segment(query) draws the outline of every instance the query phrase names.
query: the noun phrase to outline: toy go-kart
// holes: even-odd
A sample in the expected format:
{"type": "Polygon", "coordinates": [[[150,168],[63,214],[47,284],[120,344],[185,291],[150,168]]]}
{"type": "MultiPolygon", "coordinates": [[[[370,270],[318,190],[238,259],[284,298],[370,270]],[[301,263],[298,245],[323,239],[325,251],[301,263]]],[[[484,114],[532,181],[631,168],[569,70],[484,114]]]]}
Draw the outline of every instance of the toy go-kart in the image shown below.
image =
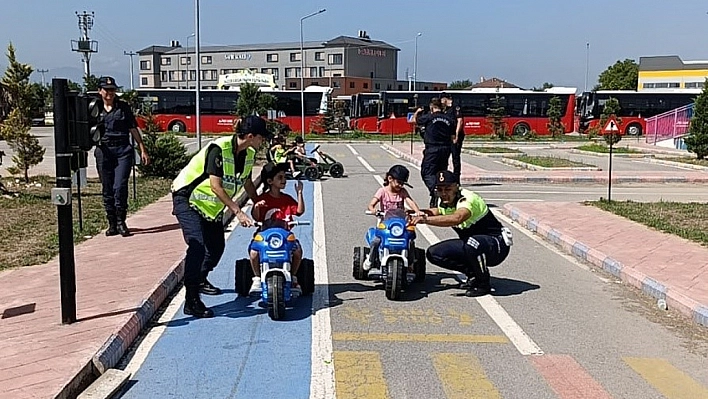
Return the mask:
{"type": "Polygon", "coordinates": [[[320,149],[320,145],[317,145],[314,149],[310,151],[310,154],[318,153],[322,162],[318,163],[317,165],[322,172],[320,178],[324,173],[328,173],[331,177],[335,178],[339,178],[343,176],[344,172],[344,168],[342,164],[329,155],[325,153],[320,149]]]}
{"type": "Polygon", "coordinates": [[[407,223],[405,212],[385,219],[383,212],[379,211],[373,213],[366,211],[367,215],[374,215],[379,218],[377,226],[368,230],[365,239],[369,246],[376,235],[382,239],[379,246],[380,274],[373,267],[368,271],[364,270],[363,264],[370,251],[370,247],[354,247],[353,264],[353,277],[358,280],[373,279],[383,281],[387,298],[391,300],[399,299],[408,284],[412,282],[421,282],[425,280],[426,268],[425,250],[415,247],[415,227],[407,223]],[[408,274],[409,266],[412,266],[413,274],[408,274]]]}
{"type": "MultiPolygon", "coordinates": [[[[286,305],[293,297],[291,291],[291,257],[296,244],[296,236],[290,231],[280,226],[266,227],[255,235],[252,249],[259,252],[260,260],[262,293],[261,294],[261,301],[263,305],[267,305],[269,317],[274,320],[279,320],[284,317],[286,305]]],[[[248,296],[254,274],[251,267],[249,258],[237,260],[235,267],[235,288],[239,296],[248,296]]],[[[304,295],[311,295],[314,291],[314,264],[312,260],[303,258],[297,273],[298,282],[304,295]]],[[[289,221],[288,226],[303,225],[310,225],[308,221],[289,221]]],[[[256,223],[257,226],[262,227],[263,223],[256,223]]]]}

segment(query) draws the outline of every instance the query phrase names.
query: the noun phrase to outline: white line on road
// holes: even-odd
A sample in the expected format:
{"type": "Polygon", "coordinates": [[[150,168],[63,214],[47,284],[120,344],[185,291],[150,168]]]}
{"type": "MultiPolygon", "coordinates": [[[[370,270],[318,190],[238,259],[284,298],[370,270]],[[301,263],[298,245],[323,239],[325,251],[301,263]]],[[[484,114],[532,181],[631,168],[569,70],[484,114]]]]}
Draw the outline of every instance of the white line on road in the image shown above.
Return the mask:
{"type": "Polygon", "coordinates": [[[358,159],[361,164],[370,172],[375,172],[375,170],[363,157],[359,156],[357,156],[358,159]]]}
{"type": "Polygon", "coordinates": [[[386,148],[386,147],[382,145],[379,147],[394,157],[398,159],[399,159],[402,157],[398,155],[386,148]]]}
{"type": "Polygon", "coordinates": [[[312,301],[313,310],[312,325],[311,362],[312,366],[311,375],[310,399],[336,398],[334,375],[333,352],[329,303],[328,274],[326,258],[325,232],[321,182],[314,182],[314,215],[313,238],[313,258],[317,283],[312,301]]]}
{"type": "Polygon", "coordinates": [[[359,155],[357,151],[354,149],[352,145],[348,144],[347,143],[347,148],[351,151],[353,155],[359,155]]]}

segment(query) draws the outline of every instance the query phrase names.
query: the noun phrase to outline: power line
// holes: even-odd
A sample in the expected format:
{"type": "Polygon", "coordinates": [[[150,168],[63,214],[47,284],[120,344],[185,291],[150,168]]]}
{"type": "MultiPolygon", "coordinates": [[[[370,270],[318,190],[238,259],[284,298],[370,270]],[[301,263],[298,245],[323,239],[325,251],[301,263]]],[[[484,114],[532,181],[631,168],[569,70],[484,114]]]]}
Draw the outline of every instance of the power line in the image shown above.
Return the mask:
{"type": "Polygon", "coordinates": [[[126,52],[124,49],[123,53],[127,56],[130,56],[130,89],[134,91],[134,86],[133,67],[133,56],[137,55],[137,53],[130,51],[132,52],[126,52]]]}
{"type": "Polygon", "coordinates": [[[42,76],[42,85],[44,88],[45,84],[45,73],[49,72],[49,69],[37,69],[36,72],[40,73],[42,76]]]}

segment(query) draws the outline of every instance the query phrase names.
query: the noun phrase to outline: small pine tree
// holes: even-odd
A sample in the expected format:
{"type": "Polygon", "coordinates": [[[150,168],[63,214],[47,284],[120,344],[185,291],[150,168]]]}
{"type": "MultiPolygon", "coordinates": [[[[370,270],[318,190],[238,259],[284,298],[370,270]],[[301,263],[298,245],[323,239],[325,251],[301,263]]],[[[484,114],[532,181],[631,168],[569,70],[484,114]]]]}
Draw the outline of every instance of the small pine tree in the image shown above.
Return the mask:
{"type": "Polygon", "coordinates": [[[29,169],[37,165],[43,161],[45,150],[39,143],[39,140],[34,136],[30,134],[30,125],[27,119],[22,114],[19,108],[15,108],[1,126],[2,134],[6,139],[8,145],[13,151],[13,155],[12,159],[15,165],[7,170],[13,174],[23,174],[25,182],[29,183],[29,169]]]}
{"type": "Polygon", "coordinates": [[[240,87],[239,97],[236,103],[235,114],[241,117],[243,117],[256,114],[262,116],[266,115],[268,110],[275,109],[277,104],[277,98],[270,94],[260,92],[259,87],[255,84],[249,83],[243,83],[240,87]]]}
{"type": "Polygon", "coordinates": [[[317,125],[318,123],[318,128],[326,133],[336,128],[336,120],[335,111],[334,107],[335,105],[334,101],[330,100],[329,99],[326,110],[322,117],[318,120],[317,125]]]}
{"type": "Polygon", "coordinates": [[[688,151],[695,153],[698,159],[705,159],[708,154],[708,79],[706,79],[701,93],[695,100],[693,111],[693,115],[690,121],[689,130],[689,134],[684,138],[688,151]]]}
{"type": "Polygon", "coordinates": [[[504,120],[505,115],[506,117],[506,110],[500,98],[497,94],[488,109],[487,118],[488,125],[490,128],[493,136],[501,140],[505,140],[508,139],[508,129],[504,120]]]}
{"type": "Polygon", "coordinates": [[[9,101],[10,109],[18,108],[21,112],[21,116],[28,119],[30,118],[30,109],[31,103],[30,99],[31,93],[29,86],[29,78],[33,71],[32,67],[28,64],[23,64],[17,61],[14,46],[10,43],[7,50],[8,66],[3,77],[0,81],[7,91],[9,96],[9,101]]]}
{"type": "MultiPolygon", "coordinates": [[[[600,120],[599,125],[600,129],[604,129],[609,120],[612,115],[616,115],[620,109],[619,101],[615,98],[610,97],[606,102],[604,106],[603,111],[600,116],[600,120]]],[[[622,139],[622,135],[618,132],[608,133],[604,132],[600,132],[608,145],[615,145],[622,139]]],[[[622,122],[621,118],[615,118],[619,128],[621,126],[622,122]]]]}
{"type": "Polygon", "coordinates": [[[562,136],[565,132],[565,127],[561,120],[562,115],[561,102],[560,98],[557,96],[553,96],[549,102],[549,107],[547,113],[549,119],[549,123],[547,125],[548,129],[552,136],[554,138],[562,136]]]}

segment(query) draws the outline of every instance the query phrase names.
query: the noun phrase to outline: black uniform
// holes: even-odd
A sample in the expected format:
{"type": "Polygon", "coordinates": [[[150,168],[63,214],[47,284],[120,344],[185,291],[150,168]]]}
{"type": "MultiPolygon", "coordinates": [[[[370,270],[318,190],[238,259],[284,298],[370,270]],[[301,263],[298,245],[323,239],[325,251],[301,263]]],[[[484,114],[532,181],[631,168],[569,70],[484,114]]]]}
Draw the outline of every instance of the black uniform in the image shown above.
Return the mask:
{"type": "Polygon", "coordinates": [[[103,198],[104,205],[109,222],[112,226],[118,223],[124,223],[126,218],[128,203],[128,182],[134,160],[134,151],[130,139],[130,129],[138,127],[134,114],[128,104],[116,98],[110,111],[103,110],[103,117],[105,128],[104,136],[95,152],[97,168],[101,177],[103,198]]]}
{"type": "Polygon", "coordinates": [[[461,128],[460,131],[457,131],[457,122],[458,118],[462,118],[461,110],[459,106],[453,104],[453,106],[448,108],[443,112],[455,121],[455,133],[457,137],[457,142],[452,144],[451,150],[452,158],[453,172],[457,177],[459,182],[461,171],[461,150],[464,138],[464,128],[461,128]]]}
{"type": "Polygon", "coordinates": [[[441,171],[447,170],[450,155],[452,139],[454,133],[456,122],[447,115],[441,112],[436,112],[423,115],[417,118],[417,124],[424,126],[425,132],[423,137],[425,146],[421,168],[421,176],[429,192],[431,199],[431,206],[434,206],[435,194],[436,175],[441,171]]]}

